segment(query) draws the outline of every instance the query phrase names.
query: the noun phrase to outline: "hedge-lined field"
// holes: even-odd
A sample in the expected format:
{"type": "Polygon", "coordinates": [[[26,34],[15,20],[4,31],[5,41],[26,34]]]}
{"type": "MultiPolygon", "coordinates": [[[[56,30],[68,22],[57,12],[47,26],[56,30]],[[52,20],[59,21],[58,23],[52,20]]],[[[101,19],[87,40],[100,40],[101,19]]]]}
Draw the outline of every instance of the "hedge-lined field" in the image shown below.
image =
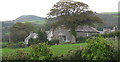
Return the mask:
{"type": "MultiPolygon", "coordinates": [[[[53,56],[57,56],[62,54],[66,54],[71,50],[81,49],[80,48],[80,46],[84,46],[83,47],[87,45],[87,43],[82,43],[78,44],[70,44],[56,45],[52,45],[51,48],[53,51],[53,56]]],[[[26,48],[16,48],[18,49],[5,48],[0,49],[1,52],[2,50],[2,55],[5,56],[6,55],[15,54],[15,51],[20,49],[26,52],[30,53],[30,47],[26,48]]],[[[113,46],[117,47],[118,42],[116,41],[111,41],[109,42],[113,44],[113,46]]],[[[3,44],[8,44],[6,43],[2,43],[3,44]]],[[[0,44],[1,44],[1,43],[0,43],[0,44]]]]}

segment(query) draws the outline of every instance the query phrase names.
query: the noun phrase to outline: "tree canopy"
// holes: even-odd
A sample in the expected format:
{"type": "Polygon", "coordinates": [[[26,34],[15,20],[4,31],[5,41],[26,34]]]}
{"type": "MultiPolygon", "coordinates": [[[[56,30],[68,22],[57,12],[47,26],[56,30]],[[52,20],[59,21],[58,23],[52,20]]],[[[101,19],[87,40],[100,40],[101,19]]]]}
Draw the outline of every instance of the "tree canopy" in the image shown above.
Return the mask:
{"type": "Polygon", "coordinates": [[[24,41],[25,37],[29,35],[30,32],[34,31],[34,26],[30,23],[24,23],[18,22],[14,24],[10,29],[10,40],[11,42],[15,42],[24,41]]]}
{"type": "Polygon", "coordinates": [[[87,4],[80,2],[73,1],[70,1],[66,2],[59,2],[55,4],[48,14],[48,19],[52,22],[51,26],[53,27],[51,28],[55,28],[54,29],[58,27],[63,27],[71,30],[71,33],[75,38],[77,35],[75,31],[75,29],[79,26],[89,25],[90,26],[95,26],[95,23],[102,23],[101,19],[94,14],[90,9],[89,11],[89,6],[87,4]]]}

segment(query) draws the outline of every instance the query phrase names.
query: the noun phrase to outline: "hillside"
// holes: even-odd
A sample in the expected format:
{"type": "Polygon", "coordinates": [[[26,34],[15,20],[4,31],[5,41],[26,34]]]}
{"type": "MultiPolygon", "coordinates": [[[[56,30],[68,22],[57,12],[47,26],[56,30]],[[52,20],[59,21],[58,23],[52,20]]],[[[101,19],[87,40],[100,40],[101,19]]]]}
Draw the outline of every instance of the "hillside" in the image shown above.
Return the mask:
{"type": "Polygon", "coordinates": [[[33,15],[24,15],[22,16],[21,16],[15,19],[14,21],[19,22],[32,21],[42,21],[46,19],[44,18],[33,15]]]}
{"type": "Polygon", "coordinates": [[[97,16],[98,16],[103,20],[105,24],[117,25],[118,24],[118,20],[119,14],[116,12],[107,12],[105,13],[98,13],[97,16]]]}
{"type": "Polygon", "coordinates": [[[98,16],[103,20],[105,28],[106,27],[113,27],[114,25],[118,25],[118,17],[120,17],[119,13],[120,15],[120,13],[116,12],[107,12],[103,13],[97,13],[96,15],[98,16]]]}

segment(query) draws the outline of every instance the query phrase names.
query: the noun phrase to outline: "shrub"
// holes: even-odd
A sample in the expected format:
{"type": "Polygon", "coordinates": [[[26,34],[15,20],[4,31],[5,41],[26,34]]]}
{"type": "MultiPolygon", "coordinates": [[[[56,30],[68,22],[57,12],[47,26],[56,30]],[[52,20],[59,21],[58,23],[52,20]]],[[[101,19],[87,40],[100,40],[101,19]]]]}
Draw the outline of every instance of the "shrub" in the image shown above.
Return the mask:
{"type": "MultiPolygon", "coordinates": [[[[116,32],[112,32],[103,34],[100,35],[106,38],[114,37],[117,36],[117,37],[120,36],[120,31],[114,31],[116,32]]],[[[99,36],[99,34],[95,35],[92,36],[99,36]]]]}
{"type": "Polygon", "coordinates": [[[47,43],[51,44],[49,45],[52,45],[59,44],[59,40],[57,39],[53,39],[47,43]]]}
{"type": "Polygon", "coordinates": [[[76,42],[78,43],[82,43],[86,42],[87,37],[83,37],[82,36],[78,37],[76,42]]]}
{"type": "Polygon", "coordinates": [[[6,48],[7,46],[7,44],[0,44],[1,47],[2,45],[2,48],[6,48]]]}
{"type": "Polygon", "coordinates": [[[16,56],[16,60],[29,60],[29,56],[28,53],[27,53],[22,50],[17,50],[15,56],[16,56]]]}
{"type": "Polygon", "coordinates": [[[7,48],[19,48],[18,45],[14,43],[15,44],[9,44],[8,43],[7,48]]]}
{"type": "Polygon", "coordinates": [[[15,50],[17,51],[13,54],[8,55],[4,56],[2,56],[2,60],[29,60],[29,56],[28,53],[27,53],[22,50],[15,50]]]}
{"type": "Polygon", "coordinates": [[[75,42],[65,42],[60,44],[63,44],[61,45],[66,44],[75,44],[75,42]]]}
{"type": "Polygon", "coordinates": [[[2,56],[2,60],[16,60],[16,58],[14,54],[9,54],[11,55],[2,56]]]}
{"type": "Polygon", "coordinates": [[[29,41],[28,46],[32,46],[31,45],[40,43],[41,42],[36,39],[31,39],[33,38],[29,39],[29,41]]]}
{"type": "Polygon", "coordinates": [[[111,60],[113,58],[113,54],[114,52],[112,48],[112,46],[109,41],[105,40],[103,37],[99,36],[98,37],[94,37],[90,39],[87,40],[88,45],[84,48],[86,49],[83,49],[82,54],[83,59],[86,60],[111,60]]]}
{"type": "Polygon", "coordinates": [[[20,43],[15,43],[7,44],[7,48],[25,48],[25,44],[22,43],[24,42],[18,42],[20,43]]]}
{"type": "Polygon", "coordinates": [[[56,61],[65,60],[82,60],[81,51],[82,50],[72,50],[67,53],[69,54],[61,55],[57,56],[52,59],[52,60],[56,61]]]}
{"type": "Polygon", "coordinates": [[[1,46],[3,47],[1,48],[6,48],[9,43],[5,42],[2,42],[0,45],[1,46]]]}
{"type": "Polygon", "coordinates": [[[21,48],[25,48],[26,47],[24,43],[22,42],[17,43],[18,47],[21,48]]]}
{"type": "Polygon", "coordinates": [[[52,56],[53,55],[50,47],[45,43],[39,43],[39,44],[33,47],[32,47],[31,51],[31,55],[30,55],[32,60],[41,60],[41,61],[45,60],[49,60],[52,56]]]}

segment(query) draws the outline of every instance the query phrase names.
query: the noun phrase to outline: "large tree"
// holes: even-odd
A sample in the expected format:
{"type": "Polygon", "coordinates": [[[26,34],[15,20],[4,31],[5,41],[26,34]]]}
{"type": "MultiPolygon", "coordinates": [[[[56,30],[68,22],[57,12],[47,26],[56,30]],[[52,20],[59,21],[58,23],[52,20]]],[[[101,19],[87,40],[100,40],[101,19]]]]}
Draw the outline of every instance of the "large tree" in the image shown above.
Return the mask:
{"type": "Polygon", "coordinates": [[[51,20],[52,24],[52,26],[54,29],[58,27],[64,27],[71,30],[71,33],[76,39],[77,35],[75,29],[79,26],[87,25],[91,26],[95,26],[95,23],[102,23],[101,19],[95,15],[92,11],[89,10],[89,6],[87,4],[80,2],[73,1],[70,1],[66,2],[59,2],[55,4],[48,14],[48,19],[51,20]]]}

